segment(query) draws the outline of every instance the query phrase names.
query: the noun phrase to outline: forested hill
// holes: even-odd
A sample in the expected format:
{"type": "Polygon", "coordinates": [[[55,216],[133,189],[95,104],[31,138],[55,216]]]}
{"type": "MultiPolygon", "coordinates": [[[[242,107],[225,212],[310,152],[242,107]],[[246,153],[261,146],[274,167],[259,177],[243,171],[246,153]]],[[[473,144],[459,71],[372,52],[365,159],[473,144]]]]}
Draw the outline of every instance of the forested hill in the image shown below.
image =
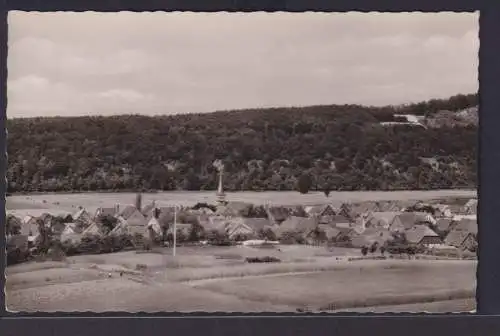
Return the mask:
{"type": "Polygon", "coordinates": [[[459,95],[446,100],[437,100],[400,107],[366,107],[354,105],[261,109],[155,117],[121,115],[112,117],[71,117],[11,119],[7,121],[8,133],[8,187],[10,192],[38,191],[121,190],[166,190],[183,189],[194,190],[215,189],[217,176],[213,163],[218,158],[225,163],[225,190],[296,190],[298,176],[309,174],[313,180],[312,189],[322,189],[329,184],[333,190],[383,190],[476,187],[477,115],[477,95],[459,95]],[[402,115],[420,116],[417,124],[408,122],[402,115]]]}

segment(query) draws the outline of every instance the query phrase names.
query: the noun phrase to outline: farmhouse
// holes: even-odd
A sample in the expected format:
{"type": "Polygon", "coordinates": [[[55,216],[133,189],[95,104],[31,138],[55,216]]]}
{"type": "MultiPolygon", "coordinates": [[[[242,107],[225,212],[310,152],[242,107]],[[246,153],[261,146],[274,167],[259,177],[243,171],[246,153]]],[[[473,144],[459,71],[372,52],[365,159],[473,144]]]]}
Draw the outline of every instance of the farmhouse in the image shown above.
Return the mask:
{"type": "Polygon", "coordinates": [[[358,203],[352,206],[350,212],[349,217],[351,218],[355,218],[363,215],[368,216],[373,212],[379,211],[378,207],[376,202],[364,202],[362,203],[358,203]]]}
{"type": "Polygon", "coordinates": [[[366,222],[366,227],[372,227],[389,228],[391,224],[394,220],[396,216],[400,214],[399,212],[374,212],[372,213],[371,213],[366,222]]]}
{"type": "Polygon", "coordinates": [[[329,204],[325,204],[327,205],[319,205],[311,206],[304,208],[304,209],[308,215],[312,217],[315,216],[321,219],[323,217],[329,217],[337,215],[337,211],[329,204]]]}
{"type": "Polygon", "coordinates": [[[77,243],[81,241],[82,236],[81,232],[77,232],[76,229],[78,227],[77,223],[67,223],[65,228],[62,232],[60,237],[60,241],[64,243],[65,242],[77,243]]]}
{"type": "Polygon", "coordinates": [[[37,235],[34,233],[39,231],[38,230],[37,218],[33,216],[28,215],[24,217],[22,221],[22,225],[25,226],[29,227],[29,231],[33,233],[29,235],[37,235]]]}
{"type": "Polygon", "coordinates": [[[450,218],[454,215],[453,214],[450,207],[448,205],[442,204],[437,204],[433,206],[434,210],[435,210],[434,215],[437,219],[437,217],[442,218],[450,218]]]}
{"type": "Polygon", "coordinates": [[[102,235],[102,233],[97,223],[93,222],[92,224],[85,229],[82,233],[83,237],[85,235],[102,235]]]}
{"type": "Polygon", "coordinates": [[[321,224],[328,224],[331,226],[337,226],[350,227],[351,225],[352,220],[342,215],[334,215],[336,216],[332,216],[328,217],[328,221],[326,223],[323,221],[322,220],[321,224]]]}
{"type": "Polygon", "coordinates": [[[257,238],[260,232],[266,228],[270,228],[269,220],[264,218],[254,218],[236,217],[227,220],[225,227],[225,229],[230,239],[238,237],[244,237],[248,239],[253,238],[257,238]]]}
{"type": "Polygon", "coordinates": [[[148,220],[146,225],[147,229],[152,229],[154,233],[158,236],[161,236],[162,234],[162,229],[160,223],[156,217],[154,216],[150,216],[149,220],[148,220]]]}
{"type": "Polygon", "coordinates": [[[410,244],[421,245],[437,245],[442,244],[442,241],[438,234],[437,234],[426,225],[418,224],[410,229],[405,231],[406,239],[410,244]]]}
{"type": "Polygon", "coordinates": [[[227,230],[228,237],[231,239],[247,240],[250,239],[257,238],[257,234],[255,233],[253,229],[246,225],[242,222],[239,223],[239,224],[232,226],[229,228],[227,230]]]}
{"type": "Polygon", "coordinates": [[[343,216],[347,218],[352,218],[352,213],[353,205],[350,203],[342,203],[338,211],[338,214],[343,216]]]}
{"type": "Polygon", "coordinates": [[[462,212],[466,214],[477,214],[477,208],[478,200],[476,199],[471,199],[465,204],[462,212]]]}
{"type": "Polygon", "coordinates": [[[464,211],[465,207],[458,204],[449,204],[448,207],[449,208],[452,215],[465,215],[464,211]]]}
{"type": "Polygon", "coordinates": [[[278,229],[277,232],[278,237],[282,236],[286,233],[296,233],[305,236],[307,235],[318,226],[317,220],[313,218],[309,218],[292,216],[283,222],[278,229]]]}
{"type": "Polygon", "coordinates": [[[418,224],[435,223],[435,219],[429,214],[424,212],[403,212],[394,217],[394,218],[390,225],[389,229],[394,232],[403,232],[409,229],[418,224]]]}
{"type": "Polygon", "coordinates": [[[243,218],[243,223],[254,231],[257,236],[261,231],[271,227],[271,222],[266,218],[243,218]]]}
{"type": "Polygon", "coordinates": [[[376,243],[380,246],[384,245],[386,242],[391,241],[393,237],[389,230],[382,228],[368,228],[361,234],[357,234],[352,237],[351,243],[353,247],[359,247],[371,245],[374,243],[376,243]]]}
{"type": "Polygon", "coordinates": [[[471,232],[457,230],[453,230],[446,236],[445,241],[445,245],[453,246],[463,250],[472,250],[473,246],[476,244],[476,240],[474,236],[471,232]]]}
{"type": "Polygon", "coordinates": [[[94,215],[94,219],[103,216],[111,216],[113,217],[117,215],[119,208],[118,204],[114,207],[107,207],[105,208],[101,207],[97,208],[97,209],[94,215]]]}
{"type": "Polygon", "coordinates": [[[469,232],[475,235],[478,233],[478,225],[477,220],[468,218],[461,218],[463,219],[459,220],[454,229],[456,230],[469,232]]]}
{"type": "Polygon", "coordinates": [[[74,222],[78,222],[83,226],[85,227],[89,225],[92,221],[90,214],[83,208],[82,208],[73,215],[72,218],[74,222]]]}
{"type": "Polygon", "coordinates": [[[318,226],[318,230],[321,230],[324,234],[325,239],[328,241],[335,241],[340,234],[341,234],[341,230],[332,226],[323,224],[319,224],[318,226]]]}
{"type": "Polygon", "coordinates": [[[225,234],[227,232],[226,230],[229,223],[228,222],[226,218],[221,216],[211,216],[201,217],[200,215],[199,219],[199,223],[203,228],[206,233],[215,231],[221,234],[225,234]]]}

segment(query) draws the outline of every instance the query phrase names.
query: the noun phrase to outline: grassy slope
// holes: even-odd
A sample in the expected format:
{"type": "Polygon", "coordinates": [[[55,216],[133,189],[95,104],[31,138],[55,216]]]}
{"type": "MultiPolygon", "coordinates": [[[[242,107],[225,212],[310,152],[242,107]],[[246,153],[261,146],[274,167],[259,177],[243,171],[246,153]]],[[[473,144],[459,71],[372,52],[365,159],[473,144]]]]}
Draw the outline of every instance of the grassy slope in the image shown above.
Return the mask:
{"type": "MultiPolygon", "coordinates": [[[[148,254],[136,255],[136,259],[129,253],[111,255],[78,257],[70,260],[69,267],[59,263],[34,263],[7,268],[7,304],[10,310],[44,311],[192,311],[294,311],[297,307],[310,306],[316,309],[334,302],[351,307],[353,301],[377,300],[371,304],[391,304],[408,302],[408,295],[420,295],[413,301],[431,298],[443,300],[448,298],[450,288],[461,297],[472,297],[475,281],[475,262],[459,261],[361,261],[346,263],[320,258],[315,262],[287,263],[276,265],[254,265],[224,266],[225,260],[212,259],[213,268],[204,267],[209,259],[203,258],[200,267],[194,267],[201,256],[185,257],[186,266],[167,268],[167,277],[158,276],[142,282],[140,277],[128,274],[121,277],[113,270],[113,264],[127,260],[131,263],[139,260],[153,267],[161,265],[164,260],[157,258],[166,256],[148,254]],[[276,275],[277,272],[318,271],[318,265],[326,269],[336,269],[332,271],[312,274],[276,275]],[[87,268],[93,262],[112,272],[112,278],[106,278],[107,272],[87,268]],[[188,280],[193,279],[215,279],[207,282],[181,283],[170,280],[188,280]],[[241,275],[252,275],[252,278],[229,279],[241,275]]],[[[444,302],[440,307],[448,306],[444,302]]],[[[332,308],[341,309],[341,305],[332,308]]]]}
{"type": "Polygon", "coordinates": [[[336,309],[366,305],[386,305],[419,302],[430,300],[440,301],[457,298],[465,298],[474,296],[475,280],[475,263],[462,262],[456,263],[421,261],[423,262],[387,262],[385,267],[380,263],[371,261],[372,266],[362,262],[353,263],[343,269],[339,268],[335,271],[310,274],[299,274],[247,279],[233,279],[225,281],[209,282],[198,286],[221,293],[235,295],[243,299],[249,299],[268,302],[274,304],[283,304],[295,306],[309,306],[315,309],[336,309]]]}

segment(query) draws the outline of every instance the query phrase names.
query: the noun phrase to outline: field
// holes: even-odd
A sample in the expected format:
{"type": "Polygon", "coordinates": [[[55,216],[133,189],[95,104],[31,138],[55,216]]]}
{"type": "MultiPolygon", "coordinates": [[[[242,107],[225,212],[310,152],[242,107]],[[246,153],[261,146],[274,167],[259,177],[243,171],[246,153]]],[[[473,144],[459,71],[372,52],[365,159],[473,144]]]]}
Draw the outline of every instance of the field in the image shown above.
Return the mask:
{"type": "Polygon", "coordinates": [[[9,311],[117,311],[146,312],[169,311],[283,312],[304,309],[317,312],[322,311],[425,311],[432,312],[455,311],[469,311],[475,308],[475,261],[429,260],[398,260],[394,259],[349,261],[348,256],[359,256],[359,251],[350,249],[297,246],[281,246],[279,250],[239,247],[180,247],[175,259],[167,248],[149,253],[125,252],[110,254],[68,257],[64,262],[35,262],[7,267],[6,300],[9,311]],[[278,255],[283,262],[274,264],[248,264],[243,261],[246,256],[278,255]],[[143,265],[139,271],[137,264],[143,265]]]}
{"type": "MultiPolygon", "coordinates": [[[[360,192],[332,192],[328,198],[321,192],[313,192],[303,195],[296,192],[285,191],[281,192],[268,191],[264,192],[235,192],[227,194],[227,200],[248,202],[255,204],[263,204],[267,202],[276,205],[315,205],[328,203],[355,202],[385,200],[425,200],[451,197],[456,198],[469,198],[476,197],[476,190],[432,190],[430,191],[400,191],[386,192],[382,191],[360,192]]],[[[130,204],[134,202],[135,194],[129,193],[76,193],[74,194],[45,194],[15,195],[7,198],[7,208],[8,212],[23,216],[27,214],[36,215],[46,212],[57,213],[73,213],[81,206],[92,212],[99,207],[112,207],[116,204],[130,204]]],[[[216,199],[214,191],[204,191],[196,192],[180,191],[175,192],[143,193],[143,201],[144,205],[154,200],[159,205],[193,205],[199,202],[215,203],[216,199]]]]}

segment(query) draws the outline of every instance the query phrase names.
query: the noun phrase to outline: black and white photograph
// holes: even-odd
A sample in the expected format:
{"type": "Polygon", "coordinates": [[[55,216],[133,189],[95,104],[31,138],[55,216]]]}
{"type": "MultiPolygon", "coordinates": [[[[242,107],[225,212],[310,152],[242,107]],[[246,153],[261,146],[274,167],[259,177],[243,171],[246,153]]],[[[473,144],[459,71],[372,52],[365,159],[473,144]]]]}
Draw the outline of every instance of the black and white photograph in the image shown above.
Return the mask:
{"type": "Polygon", "coordinates": [[[297,313],[476,312],[477,204],[479,13],[439,12],[432,13],[212,12],[10,12],[8,16],[6,255],[6,309],[10,312],[185,312],[297,313]]]}

